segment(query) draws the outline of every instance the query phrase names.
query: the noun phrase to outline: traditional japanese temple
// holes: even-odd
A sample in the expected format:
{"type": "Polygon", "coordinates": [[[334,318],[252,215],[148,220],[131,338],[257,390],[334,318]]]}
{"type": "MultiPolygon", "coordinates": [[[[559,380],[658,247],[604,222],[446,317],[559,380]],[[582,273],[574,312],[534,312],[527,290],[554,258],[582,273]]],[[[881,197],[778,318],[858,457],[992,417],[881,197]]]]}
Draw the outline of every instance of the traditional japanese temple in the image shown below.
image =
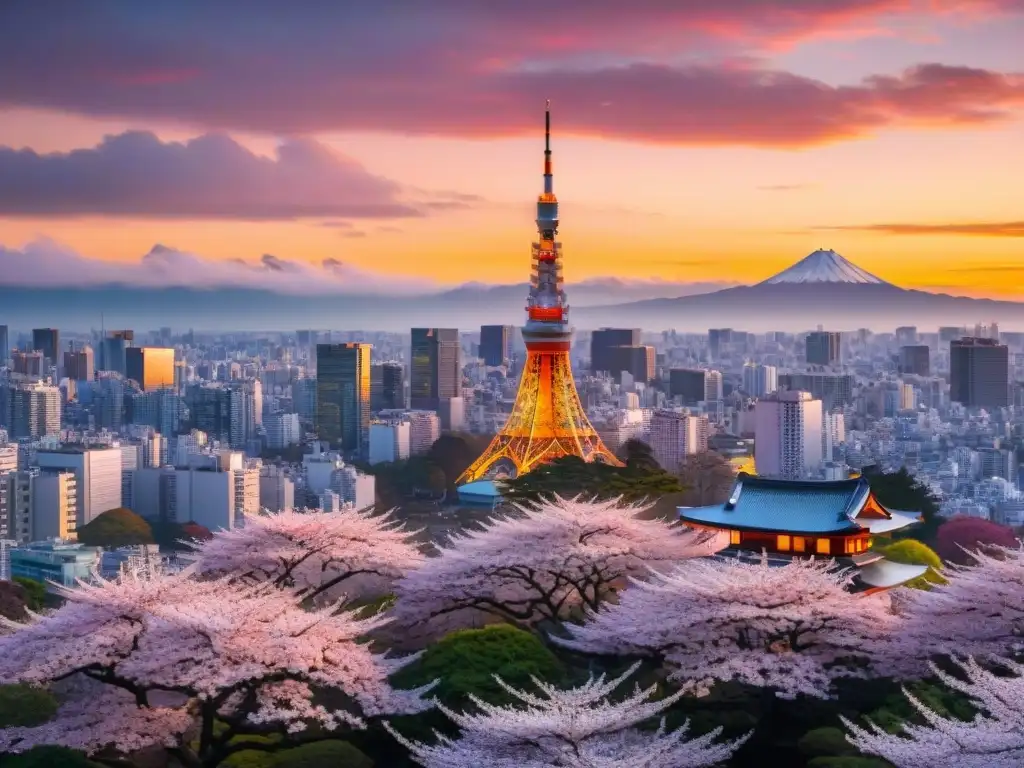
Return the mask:
{"type": "Polygon", "coordinates": [[[920,522],[919,514],[886,509],[876,498],[863,477],[834,481],[778,480],[739,473],[729,498],[723,505],[678,508],[680,520],[691,527],[729,531],[730,547],[724,551],[763,553],[779,561],[812,556],[835,559],[844,565],[857,567],[857,580],[861,589],[884,589],[897,586],[925,574],[927,566],[897,564],[887,560],[871,548],[876,538],[889,538],[892,533],[920,522]]]}

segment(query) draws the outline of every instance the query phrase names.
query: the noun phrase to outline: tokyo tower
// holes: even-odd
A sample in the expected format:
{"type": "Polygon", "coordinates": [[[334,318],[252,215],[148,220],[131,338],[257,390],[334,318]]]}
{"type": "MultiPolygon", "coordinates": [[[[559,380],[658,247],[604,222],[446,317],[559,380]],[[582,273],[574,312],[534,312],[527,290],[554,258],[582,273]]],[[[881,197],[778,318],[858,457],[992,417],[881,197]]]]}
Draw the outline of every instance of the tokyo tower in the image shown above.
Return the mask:
{"type": "Polygon", "coordinates": [[[550,141],[550,106],[548,102],[545,115],[544,190],[538,198],[537,211],[538,242],[533,243],[531,285],[526,307],[527,321],[522,330],[527,354],[514,407],[507,421],[486,450],[458,479],[460,484],[488,477],[515,476],[527,473],[540,464],[568,455],[578,456],[586,461],[599,461],[617,466],[622,465],[602,442],[586,416],[574,382],[569,354],[573,330],[568,324],[569,307],[563,287],[561,244],[555,240],[558,229],[558,203],[554,193],[550,141]]]}

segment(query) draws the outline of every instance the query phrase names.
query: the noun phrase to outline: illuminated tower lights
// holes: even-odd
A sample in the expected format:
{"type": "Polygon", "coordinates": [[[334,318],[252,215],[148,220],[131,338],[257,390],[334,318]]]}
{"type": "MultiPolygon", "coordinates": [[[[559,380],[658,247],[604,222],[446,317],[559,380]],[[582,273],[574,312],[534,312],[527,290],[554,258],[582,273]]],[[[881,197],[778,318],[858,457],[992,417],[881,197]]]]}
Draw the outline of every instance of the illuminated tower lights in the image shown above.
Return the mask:
{"type": "Polygon", "coordinates": [[[554,193],[550,141],[550,105],[548,101],[545,113],[544,187],[537,203],[538,242],[533,244],[530,289],[526,305],[527,321],[521,330],[528,354],[521,376],[517,398],[508,420],[487,449],[459,478],[459,484],[491,476],[526,474],[540,464],[568,455],[575,455],[587,461],[600,461],[615,465],[622,465],[602,442],[586,415],[575,386],[569,354],[573,330],[569,325],[569,307],[563,287],[561,244],[555,240],[558,229],[558,202],[554,193]]]}

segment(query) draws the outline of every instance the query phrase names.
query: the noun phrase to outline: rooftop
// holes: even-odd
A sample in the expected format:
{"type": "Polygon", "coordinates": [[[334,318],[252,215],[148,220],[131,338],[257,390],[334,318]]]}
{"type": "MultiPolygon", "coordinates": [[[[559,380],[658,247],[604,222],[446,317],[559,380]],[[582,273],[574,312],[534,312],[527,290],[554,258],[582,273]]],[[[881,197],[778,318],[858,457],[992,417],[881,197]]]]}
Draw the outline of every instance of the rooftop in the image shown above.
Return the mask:
{"type": "Polygon", "coordinates": [[[877,535],[900,529],[917,522],[917,514],[887,510],[874,498],[867,480],[862,478],[833,481],[801,481],[772,479],[754,476],[740,472],[728,500],[725,504],[679,509],[680,520],[694,524],[738,530],[780,531],[804,534],[854,534],[865,530],[877,535]]]}

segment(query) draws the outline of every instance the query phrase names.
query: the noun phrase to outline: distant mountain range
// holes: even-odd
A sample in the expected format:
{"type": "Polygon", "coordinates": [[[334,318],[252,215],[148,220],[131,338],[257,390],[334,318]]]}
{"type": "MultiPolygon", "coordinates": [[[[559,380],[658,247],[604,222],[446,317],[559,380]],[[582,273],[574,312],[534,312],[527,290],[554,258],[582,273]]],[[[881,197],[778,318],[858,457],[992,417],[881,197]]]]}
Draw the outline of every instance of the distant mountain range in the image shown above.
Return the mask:
{"type": "MultiPolygon", "coordinates": [[[[99,328],[102,321],[107,328],[126,327],[148,330],[163,327],[217,331],[324,329],[406,331],[413,326],[459,327],[469,329],[485,324],[522,324],[528,287],[527,283],[491,286],[473,283],[433,293],[388,296],[375,293],[298,295],[293,291],[278,293],[257,288],[223,287],[208,289],[173,287],[163,288],[105,285],[74,288],[49,288],[0,285],[0,323],[22,330],[34,327],[99,328]]],[[[667,295],[681,296],[705,293],[723,288],[729,283],[676,283],[600,278],[567,287],[573,307],[599,306],[619,301],[640,301],[667,295]]]]}
{"type": "Polygon", "coordinates": [[[973,325],[980,321],[996,321],[1008,329],[1024,328],[1024,303],[953,296],[901,288],[872,275],[831,250],[818,250],[779,273],[755,285],[734,287],[690,297],[660,298],[584,308],[574,314],[574,322],[583,328],[611,324],[656,329],[672,328],[683,331],[705,331],[709,328],[730,327],[754,332],[767,330],[798,331],[822,325],[834,330],[849,330],[857,328],[890,329],[904,324],[932,328],[944,325],[973,325]]]}
{"type": "MultiPolygon", "coordinates": [[[[753,331],[799,331],[821,325],[842,331],[861,327],[889,329],[902,324],[925,328],[996,321],[1006,328],[1024,328],[1024,303],[966,298],[900,288],[870,274],[833,251],[815,252],[778,274],[756,285],[728,287],[720,283],[687,284],[603,279],[567,285],[573,325],[582,329],[610,326],[701,332],[717,326],[753,331]]],[[[413,326],[476,328],[483,324],[522,324],[527,284],[490,286],[469,284],[437,293],[395,297],[364,294],[302,296],[248,288],[135,288],[115,285],[77,288],[47,288],[0,286],[0,323],[19,329],[53,326],[71,329],[99,328],[102,317],[106,327],[197,329],[219,331],[320,329],[406,331],[413,326]]]]}

